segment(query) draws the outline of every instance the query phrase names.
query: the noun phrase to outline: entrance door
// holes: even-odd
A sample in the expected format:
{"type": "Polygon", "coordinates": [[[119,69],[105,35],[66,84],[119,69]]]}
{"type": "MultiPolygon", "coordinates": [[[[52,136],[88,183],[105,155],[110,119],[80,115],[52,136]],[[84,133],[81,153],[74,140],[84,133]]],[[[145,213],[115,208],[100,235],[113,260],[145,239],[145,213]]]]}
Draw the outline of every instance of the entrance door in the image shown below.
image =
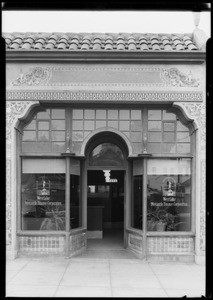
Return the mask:
{"type": "Polygon", "coordinates": [[[107,168],[96,170],[88,170],[87,177],[87,227],[88,247],[98,245],[99,248],[108,249],[123,249],[125,245],[124,244],[124,199],[125,195],[124,190],[124,170],[111,170],[107,168]]]}

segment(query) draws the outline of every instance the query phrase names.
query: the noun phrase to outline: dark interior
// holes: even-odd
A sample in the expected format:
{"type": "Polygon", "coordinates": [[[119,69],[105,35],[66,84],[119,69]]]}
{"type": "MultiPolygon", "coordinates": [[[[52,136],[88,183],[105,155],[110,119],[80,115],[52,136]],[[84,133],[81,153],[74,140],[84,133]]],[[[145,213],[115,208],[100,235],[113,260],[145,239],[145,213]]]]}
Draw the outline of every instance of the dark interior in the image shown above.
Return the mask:
{"type": "Polygon", "coordinates": [[[87,226],[88,230],[103,230],[103,237],[111,233],[120,231],[123,237],[124,211],[124,171],[110,171],[110,179],[117,179],[117,182],[105,182],[104,170],[89,170],[88,173],[88,221],[87,226]],[[102,219],[99,213],[91,215],[90,211],[95,211],[90,209],[91,206],[99,208],[102,207],[102,219]]]}

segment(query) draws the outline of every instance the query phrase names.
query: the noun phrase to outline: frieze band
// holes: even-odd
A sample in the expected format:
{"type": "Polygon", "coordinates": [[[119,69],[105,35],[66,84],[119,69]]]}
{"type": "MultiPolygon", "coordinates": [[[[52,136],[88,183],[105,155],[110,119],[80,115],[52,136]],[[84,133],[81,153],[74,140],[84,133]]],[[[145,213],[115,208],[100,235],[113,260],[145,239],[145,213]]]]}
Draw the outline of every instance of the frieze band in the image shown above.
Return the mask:
{"type": "Polygon", "coordinates": [[[98,67],[92,68],[88,68],[79,67],[81,68],[76,68],[68,67],[70,68],[52,67],[41,67],[39,66],[34,68],[30,71],[24,74],[19,74],[18,78],[11,82],[12,86],[36,86],[40,85],[57,86],[62,86],[69,85],[80,86],[85,84],[93,86],[105,86],[113,84],[113,86],[150,86],[165,86],[188,87],[198,87],[200,84],[198,79],[193,77],[191,73],[187,74],[183,73],[179,69],[174,67],[172,68],[125,68],[103,68],[98,67]],[[63,72],[67,71],[72,72],[83,70],[81,71],[92,71],[90,72],[99,71],[118,71],[131,72],[135,69],[135,72],[157,72],[160,74],[160,78],[162,82],[158,83],[145,82],[135,83],[106,83],[95,82],[83,83],[77,83],[71,82],[67,83],[53,82],[55,83],[49,81],[53,75],[53,71],[59,70],[63,72]]]}
{"type": "Polygon", "coordinates": [[[83,91],[79,92],[67,91],[6,91],[6,100],[41,100],[50,100],[58,101],[62,100],[69,101],[94,101],[98,102],[107,101],[136,101],[134,102],[143,101],[176,101],[199,102],[203,101],[203,92],[152,92],[148,91],[140,92],[99,92],[83,91]]]}

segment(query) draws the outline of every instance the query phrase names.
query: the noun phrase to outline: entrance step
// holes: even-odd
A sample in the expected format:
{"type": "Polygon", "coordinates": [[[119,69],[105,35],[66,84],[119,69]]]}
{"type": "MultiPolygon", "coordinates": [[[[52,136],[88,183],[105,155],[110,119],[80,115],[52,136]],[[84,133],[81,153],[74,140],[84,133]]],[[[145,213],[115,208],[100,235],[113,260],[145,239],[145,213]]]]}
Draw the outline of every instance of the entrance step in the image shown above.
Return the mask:
{"type": "Polygon", "coordinates": [[[102,250],[104,249],[98,250],[93,250],[87,249],[86,251],[79,255],[78,254],[78,258],[98,258],[115,259],[138,259],[138,258],[134,253],[130,253],[130,252],[124,249],[122,250],[102,250]]]}

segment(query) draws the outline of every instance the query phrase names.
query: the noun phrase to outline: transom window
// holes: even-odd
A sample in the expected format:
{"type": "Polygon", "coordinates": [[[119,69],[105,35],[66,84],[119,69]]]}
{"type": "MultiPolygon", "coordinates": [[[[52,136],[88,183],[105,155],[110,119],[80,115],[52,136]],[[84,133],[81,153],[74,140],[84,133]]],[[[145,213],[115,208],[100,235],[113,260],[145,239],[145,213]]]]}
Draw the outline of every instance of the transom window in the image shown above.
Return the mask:
{"type": "Polygon", "coordinates": [[[89,157],[89,165],[92,166],[122,166],[124,163],[124,156],[121,150],[117,145],[110,143],[102,143],[94,148],[91,153],[89,157]]]}

